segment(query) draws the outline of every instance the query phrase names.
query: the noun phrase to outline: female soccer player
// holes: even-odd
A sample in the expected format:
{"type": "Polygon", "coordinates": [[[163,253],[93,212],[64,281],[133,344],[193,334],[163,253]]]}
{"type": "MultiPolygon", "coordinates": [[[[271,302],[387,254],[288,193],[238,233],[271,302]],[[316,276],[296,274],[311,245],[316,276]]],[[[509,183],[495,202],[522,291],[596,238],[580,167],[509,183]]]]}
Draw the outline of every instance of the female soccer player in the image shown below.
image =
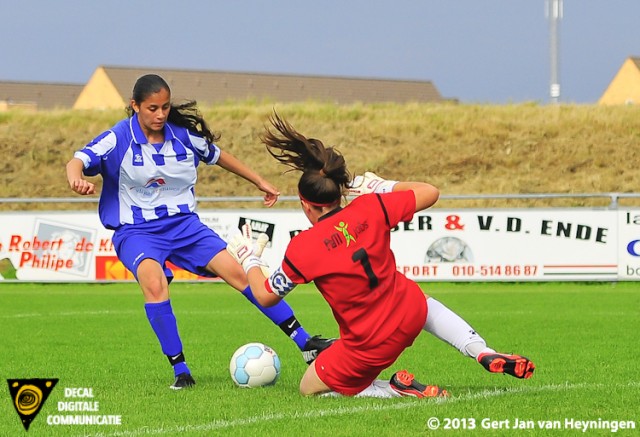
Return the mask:
{"type": "Polygon", "coordinates": [[[82,177],[100,174],[104,181],[99,203],[99,215],[103,226],[114,231],[112,239],[119,259],[134,275],[142,289],[147,317],[174,370],[175,381],[170,387],[174,390],[192,386],[195,382],[186,363],[176,321],[169,297],[169,284],[174,276],[166,264],[168,260],[177,266],[196,274],[209,277],[218,276],[241,293],[296,342],[308,364],[334,340],[310,337],[297,320],[288,304],[283,302],[267,309],[256,302],[243,270],[225,250],[226,244],[214,231],[201,222],[196,212],[195,188],[198,164],[216,165],[249,181],[264,193],[264,204],[269,207],[276,203],[279,193],[277,189],[241,161],[214,144],[219,138],[209,128],[193,101],[180,105],[172,105],[170,87],[159,75],[149,74],[139,78],[135,84],[128,112],[129,118],[121,121],[75,153],[66,166],[68,182],[73,191],[82,195],[95,194],[95,185],[82,177]]]}
{"type": "Polygon", "coordinates": [[[298,284],[313,282],[331,307],[340,329],[340,338],[321,354],[305,373],[300,384],[301,394],[308,395],[328,393],[377,397],[411,396],[422,397],[446,396],[447,392],[438,386],[421,384],[407,371],[396,372],[389,382],[376,380],[381,371],[389,367],[424,329],[458,349],[465,356],[473,357],[490,372],[509,374],[518,378],[531,378],[535,365],[526,358],[518,355],[501,354],[487,347],[484,339],[466,322],[434,298],[425,296],[417,284],[397,271],[394,255],[390,248],[390,230],[400,222],[412,220],[414,213],[434,205],[440,193],[433,185],[420,182],[402,182],[386,180],[368,172],[352,181],[344,159],[333,147],[325,147],[321,141],[301,135],[287,122],[275,114],[270,120],[276,132],[268,128],[262,139],[268,150],[275,159],[302,172],[298,185],[301,208],[313,226],[291,239],[281,264],[268,278],[264,274],[259,257],[251,253],[252,246],[247,238],[239,234],[230,241],[227,249],[248,273],[249,282],[256,298],[261,304],[267,306],[279,303],[298,284]],[[340,206],[342,197],[348,193],[359,196],[344,208],[340,206]]]}

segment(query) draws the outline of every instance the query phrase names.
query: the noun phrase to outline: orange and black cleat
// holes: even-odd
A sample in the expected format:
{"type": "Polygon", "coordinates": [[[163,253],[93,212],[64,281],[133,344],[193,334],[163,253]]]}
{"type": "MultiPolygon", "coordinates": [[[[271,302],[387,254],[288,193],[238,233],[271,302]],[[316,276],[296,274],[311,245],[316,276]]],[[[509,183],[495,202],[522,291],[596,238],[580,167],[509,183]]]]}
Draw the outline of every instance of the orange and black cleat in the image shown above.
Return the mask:
{"type": "Polygon", "coordinates": [[[390,381],[390,387],[396,392],[402,396],[409,396],[421,398],[428,397],[447,397],[449,396],[447,391],[434,385],[430,385],[426,386],[415,380],[414,375],[404,370],[394,373],[390,381]]]}
{"type": "Polygon", "coordinates": [[[508,374],[520,379],[528,379],[532,376],[536,366],[528,358],[518,355],[512,355],[496,353],[482,353],[477,357],[477,361],[488,371],[494,373],[499,373],[508,374]]]}

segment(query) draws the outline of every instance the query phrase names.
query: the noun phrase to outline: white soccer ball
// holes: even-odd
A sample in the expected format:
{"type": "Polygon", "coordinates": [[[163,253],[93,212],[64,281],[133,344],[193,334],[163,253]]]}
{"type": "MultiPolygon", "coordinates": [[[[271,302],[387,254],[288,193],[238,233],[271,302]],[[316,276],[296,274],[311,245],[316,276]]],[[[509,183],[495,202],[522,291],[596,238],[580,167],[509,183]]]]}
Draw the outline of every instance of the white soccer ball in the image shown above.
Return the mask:
{"type": "Polygon", "coordinates": [[[279,376],[281,367],[280,359],[275,351],[262,343],[255,342],[246,344],[237,349],[233,355],[230,362],[230,374],[232,379],[238,386],[243,387],[252,388],[275,384],[279,376]]]}

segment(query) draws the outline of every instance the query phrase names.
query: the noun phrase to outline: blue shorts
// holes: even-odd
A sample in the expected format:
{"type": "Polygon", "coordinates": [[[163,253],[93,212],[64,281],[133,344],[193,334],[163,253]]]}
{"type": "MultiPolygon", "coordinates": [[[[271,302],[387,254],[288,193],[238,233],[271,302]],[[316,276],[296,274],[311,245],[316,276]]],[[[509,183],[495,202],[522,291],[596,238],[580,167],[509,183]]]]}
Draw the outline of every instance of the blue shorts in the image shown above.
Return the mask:
{"type": "Polygon", "coordinates": [[[218,234],[201,222],[197,214],[179,214],[154,220],[140,224],[122,226],[115,231],[112,240],[118,257],[125,267],[132,272],[137,280],[137,269],[141,261],[148,258],[157,261],[162,267],[169,281],[173,278],[173,274],[166,264],[167,260],[179,267],[192,273],[208,277],[216,276],[204,269],[213,257],[226,248],[227,244],[218,234]]]}

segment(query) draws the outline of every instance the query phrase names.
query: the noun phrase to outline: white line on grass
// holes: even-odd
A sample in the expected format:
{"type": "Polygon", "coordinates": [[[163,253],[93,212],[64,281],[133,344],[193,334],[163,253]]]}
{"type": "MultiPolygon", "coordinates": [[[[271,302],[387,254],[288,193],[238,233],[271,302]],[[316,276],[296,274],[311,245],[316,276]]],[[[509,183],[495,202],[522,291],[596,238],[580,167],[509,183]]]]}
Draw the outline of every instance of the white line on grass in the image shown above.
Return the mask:
{"type": "MultiPolygon", "coordinates": [[[[81,311],[70,311],[46,313],[32,313],[4,314],[0,315],[0,319],[17,319],[37,317],[66,317],[89,316],[101,316],[124,315],[144,314],[144,309],[139,310],[103,310],[81,311]]],[[[217,310],[208,310],[206,311],[178,311],[177,313],[181,315],[246,315],[248,311],[240,310],[235,311],[217,310]]]]}
{"type": "MultiPolygon", "coordinates": [[[[405,401],[386,404],[335,408],[305,412],[283,413],[273,413],[232,420],[218,420],[203,424],[165,427],[157,428],[145,427],[130,431],[115,431],[110,433],[82,434],[86,437],[92,436],[97,437],[131,437],[147,435],[171,435],[184,432],[204,432],[239,427],[278,420],[289,419],[311,419],[328,416],[337,416],[382,411],[415,408],[426,405],[424,399],[405,401]]],[[[487,399],[510,394],[585,389],[606,386],[602,384],[591,384],[587,383],[573,384],[567,384],[542,385],[538,387],[503,388],[482,391],[448,398],[442,398],[426,401],[448,404],[480,399],[487,399]]],[[[631,382],[622,387],[637,386],[638,382],[631,382]]]]}
{"type": "Polygon", "coordinates": [[[103,315],[121,315],[138,314],[142,311],[126,311],[118,310],[114,311],[108,310],[97,310],[95,311],[72,311],[48,313],[32,313],[10,314],[0,315],[1,319],[23,318],[38,317],[69,317],[103,315]]]}

